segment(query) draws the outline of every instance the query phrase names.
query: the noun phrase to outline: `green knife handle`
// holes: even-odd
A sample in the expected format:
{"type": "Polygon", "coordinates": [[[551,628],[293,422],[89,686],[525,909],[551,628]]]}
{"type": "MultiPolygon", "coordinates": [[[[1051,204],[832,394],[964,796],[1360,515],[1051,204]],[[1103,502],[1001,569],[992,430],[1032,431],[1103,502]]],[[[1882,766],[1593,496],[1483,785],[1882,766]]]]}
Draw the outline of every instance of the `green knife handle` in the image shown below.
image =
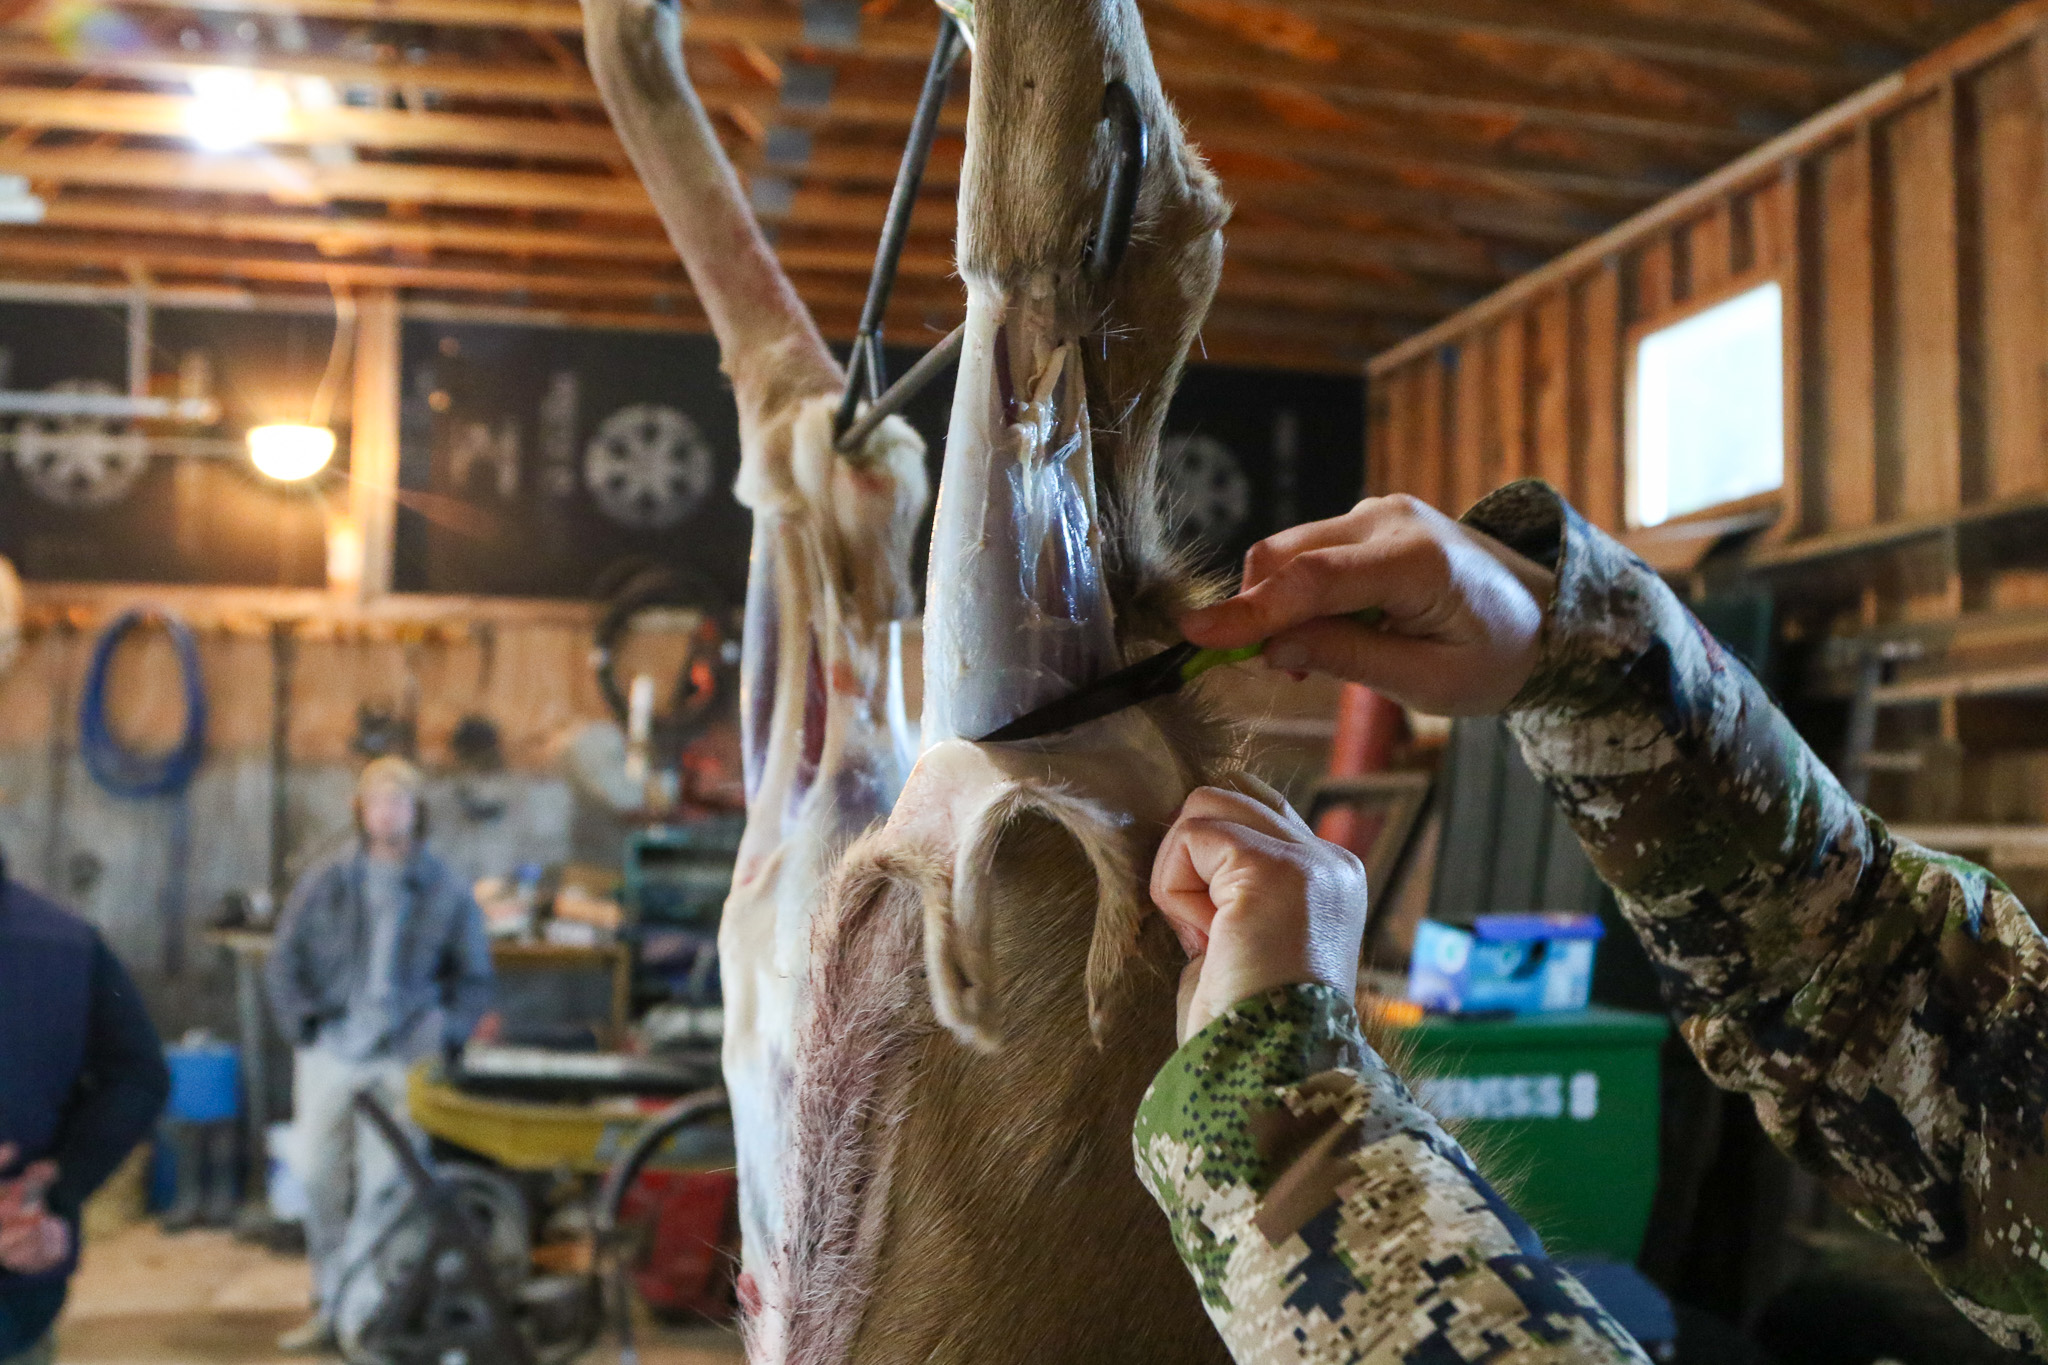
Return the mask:
{"type": "MultiPolygon", "coordinates": [[[[1183,683],[1190,682],[1213,668],[1248,660],[1261,654],[1265,647],[1265,641],[1233,649],[1203,649],[1194,654],[1181,666],[1180,675],[1183,683]]],[[[1348,614],[1348,619],[1365,628],[1377,628],[1385,619],[1384,609],[1372,607],[1348,614]]]]}

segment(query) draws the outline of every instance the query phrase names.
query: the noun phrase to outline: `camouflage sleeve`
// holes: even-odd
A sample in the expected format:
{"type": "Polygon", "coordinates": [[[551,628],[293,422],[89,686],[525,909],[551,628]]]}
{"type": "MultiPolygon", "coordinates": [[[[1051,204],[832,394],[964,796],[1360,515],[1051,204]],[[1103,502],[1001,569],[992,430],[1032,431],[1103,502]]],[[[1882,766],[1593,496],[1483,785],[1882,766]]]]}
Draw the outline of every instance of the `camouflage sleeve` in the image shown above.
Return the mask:
{"type": "Polygon", "coordinates": [[[1547,1258],[1527,1225],[1505,1205],[1390,1069],[1363,1043],[1351,1002],[1325,987],[1297,985],[1241,1002],[1182,1046],[1160,1073],[1142,1103],[1133,1138],[1139,1173],[1162,1208],[1214,1322],[1238,1365],[1343,1365],[1370,1360],[1395,1365],[1597,1365],[1646,1359],[1585,1289],[1547,1258]]]}
{"type": "Polygon", "coordinates": [[[1558,571],[1539,668],[1508,716],[1529,763],[1557,798],[1653,959],[1681,1032],[1715,1083],[1748,1094],[1771,1137],[1859,1218],[1910,1246],[1958,1308],[2003,1345],[2048,1354],[2048,950],[2024,907],[1981,867],[1901,841],[1847,795],[1742,666],[1718,646],[1655,574],[1539,484],[1516,484],[1483,501],[1466,519],[1558,571]]]}

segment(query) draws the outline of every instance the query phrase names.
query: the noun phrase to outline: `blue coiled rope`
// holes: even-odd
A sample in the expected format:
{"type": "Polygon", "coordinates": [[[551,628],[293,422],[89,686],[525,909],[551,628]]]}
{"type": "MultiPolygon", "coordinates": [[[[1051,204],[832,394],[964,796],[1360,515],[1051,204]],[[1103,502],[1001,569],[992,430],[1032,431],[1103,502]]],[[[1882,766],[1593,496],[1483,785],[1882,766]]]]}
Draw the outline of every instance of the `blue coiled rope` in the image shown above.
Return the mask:
{"type": "Polygon", "coordinates": [[[203,761],[208,712],[196,638],[191,629],[176,616],[153,610],[129,610],[112,622],[97,640],[84,686],[80,709],[81,756],[92,778],[110,794],[134,800],[181,793],[189,786],[203,761]],[[153,621],[163,624],[178,655],[184,694],[184,729],[175,746],[161,754],[141,754],[125,747],[111,730],[106,713],[106,689],[113,657],[128,633],[153,621]]]}

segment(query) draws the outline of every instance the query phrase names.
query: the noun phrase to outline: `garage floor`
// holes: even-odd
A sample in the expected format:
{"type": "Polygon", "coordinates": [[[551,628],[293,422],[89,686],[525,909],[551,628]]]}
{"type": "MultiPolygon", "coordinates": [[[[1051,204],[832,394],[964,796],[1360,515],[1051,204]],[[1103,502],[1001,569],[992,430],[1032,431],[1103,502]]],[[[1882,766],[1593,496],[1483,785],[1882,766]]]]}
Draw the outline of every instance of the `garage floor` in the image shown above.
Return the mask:
{"type": "MultiPolygon", "coordinates": [[[[239,1242],[227,1233],[199,1231],[166,1237],[154,1224],[139,1224],[89,1244],[59,1334],[61,1365],[297,1365],[301,1358],[283,1356],[273,1348],[276,1335],[304,1318],[309,1304],[309,1275],[305,1261],[239,1242]]],[[[735,1334],[716,1329],[668,1331],[653,1327],[641,1347],[646,1365],[727,1365],[745,1359],[735,1334]]],[[[617,1353],[606,1345],[585,1358],[593,1365],[612,1365],[617,1353]]]]}

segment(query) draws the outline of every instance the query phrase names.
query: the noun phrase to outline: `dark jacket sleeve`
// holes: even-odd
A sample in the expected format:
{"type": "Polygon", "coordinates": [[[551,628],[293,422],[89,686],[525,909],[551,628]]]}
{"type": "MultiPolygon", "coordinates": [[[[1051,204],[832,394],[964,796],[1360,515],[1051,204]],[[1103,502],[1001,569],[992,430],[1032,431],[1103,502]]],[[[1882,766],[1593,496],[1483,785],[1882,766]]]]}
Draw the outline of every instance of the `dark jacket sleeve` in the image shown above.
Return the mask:
{"type": "Polygon", "coordinates": [[[1962,1313],[2002,1344],[2048,1355],[2048,944],[2014,894],[1982,868],[1901,840],[1845,792],[1755,681],[1689,613],[1657,575],[1539,484],[1515,484],[1468,513],[1468,522],[1554,567],[1559,577],[1536,672],[1508,715],[1526,758],[1560,804],[1650,955],[1681,1033],[1715,1083],[1750,1095],[1765,1131],[1862,1221],[1908,1245],[1962,1313]]]}
{"type": "Polygon", "coordinates": [[[170,1083],[161,1043],[133,980],[104,943],[98,942],[93,959],[89,1029],[83,1067],[73,1100],[62,1119],[52,1155],[60,1173],[47,1198],[51,1210],[74,1220],[88,1197],[97,1190],[152,1128],[167,1099],[170,1083]]]}
{"type": "Polygon", "coordinates": [[[279,923],[265,970],[265,985],[274,1020],[286,1041],[295,1047],[310,1045],[324,1019],[318,997],[307,983],[307,934],[320,909],[335,892],[331,884],[340,872],[330,863],[307,871],[295,884],[279,923]]]}
{"type": "Polygon", "coordinates": [[[495,975],[489,939],[480,909],[470,891],[451,882],[445,892],[457,900],[451,919],[451,938],[444,950],[441,977],[444,1006],[444,1046],[453,1050],[466,1042],[495,999],[495,975]]]}

